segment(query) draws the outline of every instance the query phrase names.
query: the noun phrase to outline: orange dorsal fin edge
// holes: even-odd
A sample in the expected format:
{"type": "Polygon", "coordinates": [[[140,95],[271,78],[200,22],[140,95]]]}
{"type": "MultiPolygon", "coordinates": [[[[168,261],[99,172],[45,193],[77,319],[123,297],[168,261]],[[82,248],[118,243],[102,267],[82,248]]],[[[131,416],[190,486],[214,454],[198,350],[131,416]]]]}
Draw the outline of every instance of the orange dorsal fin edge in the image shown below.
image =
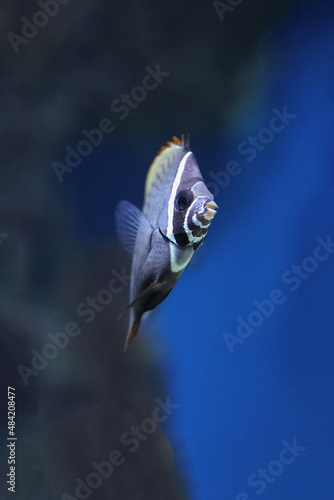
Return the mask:
{"type": "Polygon", "coordinates": [[[178,137],[174,136],[173,137],[172,141],[168,141],[166,146],[161,147],[161,148],[157,154],[156,157],[160,155],[163,151],[174,145],[180,146],[184,146],[185,144],[185,136],[183,133],[180,140],[178,137]]]}

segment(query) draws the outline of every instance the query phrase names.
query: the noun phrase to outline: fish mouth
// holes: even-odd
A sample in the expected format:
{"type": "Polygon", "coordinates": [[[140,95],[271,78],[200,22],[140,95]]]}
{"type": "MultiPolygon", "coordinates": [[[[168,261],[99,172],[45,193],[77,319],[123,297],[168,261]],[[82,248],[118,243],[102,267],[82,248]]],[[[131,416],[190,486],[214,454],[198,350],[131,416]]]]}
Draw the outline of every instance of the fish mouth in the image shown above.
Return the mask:
{"type": "Polygon", "coordinates": [[[210,201],[206,203],[204,209],[204,217],[208,220],[212,220],[214,216],[215,216],[218,209],[218,205],[213,201],[210,201]]]}

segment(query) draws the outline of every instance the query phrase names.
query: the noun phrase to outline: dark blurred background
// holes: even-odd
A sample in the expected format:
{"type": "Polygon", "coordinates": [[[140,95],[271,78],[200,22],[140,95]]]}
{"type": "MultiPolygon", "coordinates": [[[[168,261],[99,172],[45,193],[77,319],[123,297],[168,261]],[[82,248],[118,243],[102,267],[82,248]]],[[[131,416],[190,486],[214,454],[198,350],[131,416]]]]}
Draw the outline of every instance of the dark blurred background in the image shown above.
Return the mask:
{"type": "Polygon", "coordinates": [[[333,353],[333,289],[334,257],[329,243],[326,260],[313,259],[319,241],[334,240],[333,167],[334,5],[329,1],[256,0],[216,2],[192,1],[159,3],[151,1],[63,0],[26,1],[3,0],[0,9],[1,47],[0,296],[1,358],[1,498],[11,498],[7,481],[7,385],[16,388],[16,498],[24,500],[115,499],[251,500],[260,496],[272,500],[333,499],[333,353]],[[205,243],[166,301],[147,319],[127,353],[122,353],[128,317],[120,314],[128,304],[130,258],[117,243],[113,213],[121,198],[142,206],[146,172],[157,151],[174,135],[189,133],[192,149],[220,208],[205,243]],[[78,477],[84,482],[94,470],[91,464],[106,461],[113,450],[119,450],[124,460],[99,486],[76,491],[78,477]],[[135,425],[149,429],[134,452],[120,438],[135,425]],[[285,299],[266,316],[253,303],[270,299],[274,289],[280,289],[285,299]],[[168,398],[173,407],[167,419],[150,430],[147,421],[168,398]],[[295,440],[302,449],[288,465],[278,461],[282,449],[295,440]],[[81,314],[88,297],[102,299],[90,320],[81,314]],[[110,298],[101,292],[115,275],[119,292],[110,298]],[[157,81],[155,88],[144,92],[141,88],[147,74],[157,81]],[[46,348],[52,335],[67,346],[46,348]],[[64,335],[71,322],[78,335],[64,335]],[[108,133],[95,132],[102,124],[109,127],[108,133]],[[244,338],[237,333],[240,322],[244,322],[244,338]],[[237,175],[228,175],[232,161],[237,175]],[[129,105],[119,102],[130,94],[129,105]]]}

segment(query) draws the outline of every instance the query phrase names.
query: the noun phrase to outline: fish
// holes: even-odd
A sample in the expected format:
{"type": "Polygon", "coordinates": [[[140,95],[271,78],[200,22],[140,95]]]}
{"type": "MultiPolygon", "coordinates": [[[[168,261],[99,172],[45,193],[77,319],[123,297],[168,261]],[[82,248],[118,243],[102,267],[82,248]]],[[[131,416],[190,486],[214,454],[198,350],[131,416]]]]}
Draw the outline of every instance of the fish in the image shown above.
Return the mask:
{"type": "Polygon", "coordinates": [[[182,135],[180,140],[175,136],[158,153],[148,171],[145,184],[144,203],[141,210],[128,201],[120,201],[116,208],[115,215],[116,231],[121,245],[132,257],[130,288],[130,302],[126,310],[130,310],[130,322],[124,348],[126,350],[138,331],[143,314],[153,309],[166,299],[196,251],[203,243],[211,223],[218,209],[213,196],[206,186],[194,155],[190,148],[189,138],[182,135]]]}

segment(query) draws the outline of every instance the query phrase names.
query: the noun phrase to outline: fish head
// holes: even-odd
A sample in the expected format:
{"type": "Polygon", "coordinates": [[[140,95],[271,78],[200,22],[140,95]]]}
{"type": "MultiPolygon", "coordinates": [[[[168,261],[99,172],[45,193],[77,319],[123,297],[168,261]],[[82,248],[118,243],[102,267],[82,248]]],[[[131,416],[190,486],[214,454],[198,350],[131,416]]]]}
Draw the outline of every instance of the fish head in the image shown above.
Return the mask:
{"type": "Polygon", "coordinates": [[[213,196],[208,189],[204,181],[195,157],[187,143],[182,140],[179,145],[173,143],[159,155],[150,171],[150,175],[147,184],[147,202],[143,210],[149,218],[153,213],[158,223],[160,231],[168,240],[180,247],[188,246],[196,250],[203,241],[218,208],[213,196]],[[155,173],[154,182],[152,182],[154,171],[155,173]],[[152,194],[154,193],[154,200],[152,194]]]}
{"type": "Polygon", "coordinates": [[[180,191],[175,198],[175,231],[174,235],[176,240],[180,246],[194,246],[194,249],[197,249],[204,239],[207,233],[211,223],[218,209],[218,205],[214,202],[212,194],[208,191],[203,181],[199,181],[196,185],[189,189],[180,191]]]}

